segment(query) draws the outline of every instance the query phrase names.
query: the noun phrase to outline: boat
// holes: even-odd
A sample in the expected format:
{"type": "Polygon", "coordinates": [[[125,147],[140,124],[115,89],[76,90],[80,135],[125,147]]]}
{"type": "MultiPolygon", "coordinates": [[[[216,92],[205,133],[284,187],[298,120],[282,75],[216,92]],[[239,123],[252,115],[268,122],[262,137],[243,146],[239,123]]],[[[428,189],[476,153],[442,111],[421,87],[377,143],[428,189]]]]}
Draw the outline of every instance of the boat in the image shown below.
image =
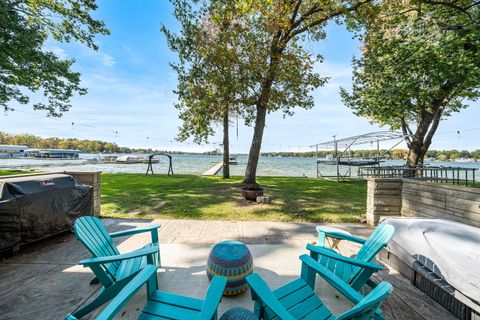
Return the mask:
{"type": "Polygon", "coordinates": [[[4,159],[15,158],[21,158],[25,157],[25,151],[28,147],[27,146],[13,145],[0,145],[0,158],[4,159]]]}
{"type": "MultiPolygon", "coordinates": [[[[148,157],[134,156],[124,155],[126,156],[119,156],[115,161],[115,163],[128,164],[145,163],[149,163],[149,161],[148,157]]],[[[157,159],[152,159],[152,163],[157,163],[160,161],[157,159]]]]}
{"type": "Polygon", "coordinates": [[[99,162],[104,163],[116,163],[116,162],[119,157],[115,155],[104,155],[99,157],[99,162]]]}
{"type": "Polygon", "coordinates": [[[229,158],[229,164],[235,165],[238,164],[237,157],[236,155],[231,155],[229,158]]]}
{"type": "MultiPolygon", "coordinates": [[[[414,217],[388,217],[381,222],[395,227],[395,233],[389,242],[385,256],[389,264],[398,266],[400,273],[405,274],[417,286],[433,297],[437,297],[443,306],[457,310],[463,310],[462,315],[466,314],[465,310],[466,306],[474,310],[477,315],[480,311],[480,292],[479,288],[480,278],[478,271],[480,267],[480,228],[447,219],[438,219],[414,217]]],[[[463,319],[470,319],[469,314],[463,319]]]]}
{"type": "Polygon", "coordinates": [[[79,159],[80,150],[62,149],[27,149],[29,150],[25,150],[25,156],[27,157],[38,158],[61,159],[79,159]]]}

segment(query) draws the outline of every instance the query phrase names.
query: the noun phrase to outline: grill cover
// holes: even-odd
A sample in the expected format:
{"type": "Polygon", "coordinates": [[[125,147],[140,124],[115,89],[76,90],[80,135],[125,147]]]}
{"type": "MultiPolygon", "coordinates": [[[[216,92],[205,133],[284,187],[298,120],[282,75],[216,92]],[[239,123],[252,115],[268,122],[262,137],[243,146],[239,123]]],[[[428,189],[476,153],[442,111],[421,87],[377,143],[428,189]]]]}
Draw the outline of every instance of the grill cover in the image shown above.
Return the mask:
{"type": "Polygon", "coordinates": [[[57,233],[71,229],[73,221],[78,217],[92,214],[92,186],[79,184],[72,176],[64,174],[44,175],[7,178],[0,180],[0,252],[7,250],[17,251],[20,245],[35,241],[57,233]]]}

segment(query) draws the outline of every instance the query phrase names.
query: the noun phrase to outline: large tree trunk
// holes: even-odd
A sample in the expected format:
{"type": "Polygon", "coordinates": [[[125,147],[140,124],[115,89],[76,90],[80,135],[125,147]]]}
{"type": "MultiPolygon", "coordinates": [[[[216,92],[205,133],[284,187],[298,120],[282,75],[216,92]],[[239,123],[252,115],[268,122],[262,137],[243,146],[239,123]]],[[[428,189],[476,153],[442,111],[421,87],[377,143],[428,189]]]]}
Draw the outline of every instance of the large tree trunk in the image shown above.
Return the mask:
{"type": "Polygon", "coordinates": [[[420,141],[413,141],[410,146],[408,152],[406,167],[411,167],[422,166],[423,164],[426,151],[425,144],[420,141]]]}
{"type": "MultiPolygon", "coordinates": [[[[413,133],[404,120],[402,123],[403,134],[408,135],[406,138],[408,149],[408,154],[406,163],[406,167],[413,168],[420,166],[423,166],[425,156],[432,142],[432,139],[438,127],[443,113],[444,107],[437,107],[435,112],[423,112],[420,116],[417,122],[417,127],[414,133],[413,133]]],[[[405,172],[407,176],[415,176],[415,169],[410,172],[405,172]]]]}
{"type": "Polygon", "coordinates": [[[243,183],[245,187],[252,189],[258,188],[256,181],[256,174],[262,141],[266,118],[266,108],[260,105],[257,105],[256,119],[253,138],[249,154],[248,162],[243,183]]]}
{"type": "Polygon", "coordinates": [[[267,75],[262,84],[260,94],[256,104],[256,117],[254,130],[247,166],[243,183],[244,188],[253,189],[258,189],[259,187],[256,181],[256,174],[263,136],[264,129],[266,120],[267,108],[270,98],[271,91],[274,80],[276,76],[276,70],[278,66],[280,57],[283,51],[282,47],[278,45],[278,42],[280,37],[280,33],[278,33],[273,42],[271,49],[271,56],[267,75]]]}
{"type": "Polygon", "coordinates": [[[226,179],[230,178],[229,163],[229,156],[230,158],[229,149],[229,112],[227,107],[226,109],[223,116],[223,178],[226,179]]]}

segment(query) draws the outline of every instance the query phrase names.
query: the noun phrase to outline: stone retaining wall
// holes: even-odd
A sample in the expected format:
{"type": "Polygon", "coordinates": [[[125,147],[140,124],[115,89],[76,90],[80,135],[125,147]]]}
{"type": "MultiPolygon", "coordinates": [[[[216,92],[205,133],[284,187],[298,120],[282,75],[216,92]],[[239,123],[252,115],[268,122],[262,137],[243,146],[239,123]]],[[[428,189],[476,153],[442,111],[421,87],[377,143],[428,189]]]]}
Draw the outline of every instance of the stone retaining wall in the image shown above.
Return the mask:
{"type": "Polygon", "coordinates": [[[370,225],[377,225],[381,216],[401,216],[402,202],[401,196],[402,190],[402,179],[387,179],[378,178],[368,180],[367,203],[367,223],[370,225]]]}
{"type": "Polygon", "coordinates": [[[448,219],[464,223],[473,226],[480,227],[480,188],[467,187],[454,185],[442,184],[411,179],[395,179],[373,178],[368,180],[367,211],[367,222],[371,225],[376,225],[382,216],[404,216],[431,217],[448,219]]]}

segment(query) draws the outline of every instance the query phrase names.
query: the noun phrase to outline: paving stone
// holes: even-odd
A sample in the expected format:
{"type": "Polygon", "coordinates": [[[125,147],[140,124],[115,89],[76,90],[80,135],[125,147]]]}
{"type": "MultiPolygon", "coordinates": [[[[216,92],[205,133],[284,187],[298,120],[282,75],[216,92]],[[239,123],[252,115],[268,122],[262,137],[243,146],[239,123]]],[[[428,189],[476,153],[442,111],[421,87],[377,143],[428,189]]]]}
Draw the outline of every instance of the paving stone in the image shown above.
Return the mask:
{"type": "Polygon", "coordinates": [[[213,237],[218,237],[230,239],[242,237],[243,233],[242,232],[242,222],[230,221],[206,221],[200,235],[200,236],[213,237]]]}
{"type": "Polygon", "coordinates": [[[199,237],[207,221],[195,220],[172,220],[167,224],[163,227],[161,229],[159,233],[162,236],[172,236],[193,237],[199,237]]]}

